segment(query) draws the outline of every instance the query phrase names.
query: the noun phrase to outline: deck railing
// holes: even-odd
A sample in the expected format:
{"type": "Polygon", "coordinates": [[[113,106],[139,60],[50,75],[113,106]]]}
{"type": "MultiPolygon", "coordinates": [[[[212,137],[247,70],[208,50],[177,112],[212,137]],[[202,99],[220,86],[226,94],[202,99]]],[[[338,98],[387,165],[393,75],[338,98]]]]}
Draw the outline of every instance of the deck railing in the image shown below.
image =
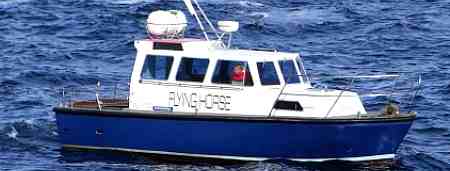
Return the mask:
{"type": "Polygon", "coordinates": [[[416,102],[416,98],[420,92],[421,86],[421,73],[410,73],[402,72],[400,73],[394,73],[379,75],[366,75],[344,76],[327,76],[313,77],[312,82],[313,86],[328,89],[328,88],[342,90],[337,97],[333,104],[328,111],[326,117],[330,114],[343,95],[344,91],[350,91],[357,92],[360,96],[368,111],[379,111],[383,109],[378,108],[393,104],[400,107],[401,110],[405,113],[411,113],[416,102]]]}
{"type": "MultiPolygon", "coordinates": [[[[416,98],[420,92],[421,80],[421,73],[389,73],[391,74],[377,75],[336,76],[322,75],[319,77],[313,77],[311,81],[314,87],[318,88],[342,90],[336,98],[333,104],[328,110],[326,117],[332,112],[335,106],[343,96],[344,91],[348,91],[357,92],[360,96],[368,112],[376,111],[378,114],[386,105],[393,104],[399,106],[402,113],[410,113],[413,109],[416,102],[416,98]]],[[[101,110],[103,105],[115,102],[128,103],[129,91],[129,83],[121,84],[113,82],[99,82],[97,84],[84,86],[71,86],[60,89],[60,99],[59,106],[64,107],[74,107],[74,102],[82,100],[91,104],[95,104],[97,108],[101,110]]]]}
{"type": "Polygon", "coordinates": [[[124,101],[128,101],[129,93],[129,84],[123,84],[111,82],[104,82],[98,81],[96,85],[78,86],[71,86],[65,87],[60,89],[60,95],[59,106],[64,107],[73,107],[74,102],[81,100],[94,101],[98,104],[98,108],[101,109],[102,101],[106,99],[106,100],[111,101],[119,100],[124,101]]]}

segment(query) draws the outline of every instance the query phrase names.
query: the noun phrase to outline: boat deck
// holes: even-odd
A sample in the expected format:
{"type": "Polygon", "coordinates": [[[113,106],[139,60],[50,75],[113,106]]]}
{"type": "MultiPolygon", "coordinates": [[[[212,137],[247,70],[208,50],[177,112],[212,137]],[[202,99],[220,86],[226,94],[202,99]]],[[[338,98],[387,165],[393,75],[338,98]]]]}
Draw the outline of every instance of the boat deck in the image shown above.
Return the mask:
{"type": "MultiPolygon", "coordinates": [[[[102,108],[128,108],[129,104],[127,99],[101,99],[102,105],[101,103],[102,108]]],[[[74,108],[90,108],[88,109],[97,108],[99,106],[96,100],[88,100],[84,101],[77,101],[73,102],[70,106],[74,108]]]]}

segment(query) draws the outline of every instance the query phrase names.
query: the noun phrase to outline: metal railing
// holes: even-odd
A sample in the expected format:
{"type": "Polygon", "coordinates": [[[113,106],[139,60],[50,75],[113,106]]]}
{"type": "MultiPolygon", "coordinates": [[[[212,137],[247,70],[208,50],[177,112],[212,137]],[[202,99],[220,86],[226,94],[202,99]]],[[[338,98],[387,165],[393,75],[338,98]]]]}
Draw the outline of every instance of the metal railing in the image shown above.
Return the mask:
{"type": "MultiPolygon", "coordinates": [[[[330,108],[329,108],[325,118],[327,118],[344,95],[345,91],[357,92],[363,99],[363,103],[367,103],[365,101],[369,100],[369,108],[371,104],[372,106],[380,107],[376,105],[380,105],[396,104],[409,113],[411,112],[416,102],[416,98],[419,94],[422,81],[420,73],[416,74],[410,73],[407,74],[404,73],[400,74],[370,75],[344,76],[328,76],[312,77],[316,79],[311,79],[311,83],[316,87],[320,88],[341,90],[330,108]],[[384,97],[384,99],[375,99],[375,101],[371,103],[370,95],[377,95],[374,97],[384,97]],[[383,85],[380,87],[373,87],[374,83],[383,85]],[[369,98],[364,99],[364,97],[369,97],[369,98]]],[[[85,101],[85,100],[96,101],[99,109],[102,110],[102,99],[107,99],[128,100],[129,96],[129,83],[122,84],[110,82],[99,82],[94,85],[80,86],[71,86],[60,89],[61,97],[59,101],[59,106],[64,107],[72,107],[73,103],[80,100],[85,101]]],[[[280,92],[280,95],[283,91],[285,86],[284,85],[280,92]]]]}
{"type": "MultiPolygon", "coordinates": [[[[376,96],[381,96],[385,97],[385,101],[381,104],[385,106],[391,104],[395,104],[401,107],[407,111],[407,113],[411,113],[412,109],[416,102],[416,98],[419,94],[421,87],[422,80],[421,77],[421,73],[407,73],[403,72],[401,73],[390,74],[380,75],[367,75],[345,76],[327,76],[313,77],[316,78],[321,78],[319,79],[313,79],[313,84],[318,82],[319,84],[318,88],[319,87],[327,89],[330,88],[334,89],[341,90],[331,107],[329,108],[325,118],[327,118],[342,97],[345,91],[357,92],[361,97],[365,97],[367,95],[371,95],[376,94],[376,96]],[[382,87],[368,88],[375,82],[383,85],[382,87]],[[324,83],[335,85],[331,87],[327,86],[320,86],[320,85],[323,81],[324,83]],[[357,82],[363,85],[356,85],[357,82]],[[386,81],[391,82],[386,85],[386,81]]],[[[368,103],[364,100],[363,98],[363,103],[368,103]]]]}
{"type": "Polygon", "coordinates": [[[105,83],[98,81],[96,85],[76,86],[70,86],[59,89],[60,94],[59,105],[61,107],[73,107],[74,102],[79,101],[93,101],[93,100],[97,101],[98,107],[100,110],[102,107],[102,99],[121,100],[128,100],[129,96],[129,84],[107,82],[105,83]]]}

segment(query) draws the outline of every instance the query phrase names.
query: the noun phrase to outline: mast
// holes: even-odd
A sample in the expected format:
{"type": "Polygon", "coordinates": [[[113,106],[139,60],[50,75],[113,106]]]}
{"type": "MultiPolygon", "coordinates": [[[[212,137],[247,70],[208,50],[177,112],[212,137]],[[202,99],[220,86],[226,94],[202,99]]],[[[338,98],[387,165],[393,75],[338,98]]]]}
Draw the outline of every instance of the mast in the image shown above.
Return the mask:
{"type": "Polygon", "coordinates": [[[195,4],[201,15],[206,22],[209,26],[216,36],[218,39],[219,37],[219,35],[217,31],[214,26],[209,19],[206,14],[200,6],[197,0],[187,0],[183,0],[185,4],[188,9],[189,13],[194,17],[199,25],[200,29],[201,29],[206,40],[209,40],[209,38],[204,26],[201,20],[199,15],[197,13],[192,2],[193,1],[194,1],[195,4]]]}
{"type": "Polygon", "coordinates": [[[204,27],[201,21],[192,4],[191,0],[183,0],[188,9],[189,13],[194,16],[197,21],[198,25],[199,23],[200,28],[202,31],[204,35],[205,39],[209,41],[209,39],[204,27]]]}

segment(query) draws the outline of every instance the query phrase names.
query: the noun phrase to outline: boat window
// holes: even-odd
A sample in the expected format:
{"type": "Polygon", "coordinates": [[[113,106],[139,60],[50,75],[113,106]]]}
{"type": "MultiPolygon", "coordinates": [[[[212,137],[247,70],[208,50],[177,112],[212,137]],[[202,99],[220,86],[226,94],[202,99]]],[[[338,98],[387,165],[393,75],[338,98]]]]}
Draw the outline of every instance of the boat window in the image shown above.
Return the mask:
{"type": "Polygon", "coordinates": [[[279,61],[280,68],[282,72],[284,79],[287,84],[296,83],[300,83],[300,80],[294,65],[294,62],[291,60],[283,60],[279,61]]]}
{"type": "Polygon", "coordinates": [[[241,86],[243,85],[248,86],[253,86],[253,82],[250,71],[248,65],[249,64],[245,61],[240,61],[222,60],[218,60],[214,72],[212,79],[213,84],[214,83],[223,84],[227,84],[241,86]]]}
{"type": "Polygon", "coordinates": [[[296,60],[295,60],[298,66],[300,73],[301,79],[302,77],[303,82],[309,82],[309,80],[306,73],[303,63],[302,59],[299,57],[297,57],[296,60]]]}
{"type": "Polygon", "coordinates": [[[173,57],[168,56],[148,55],[145,60],[141,75],[142,80],[143,79],[162,80],[167,80],[169,76],[170,70],[172,66],[173,62],[173,57]]]}
{"type": "Polygon", "coordinates": [[[257,62],[257,66],[260,79],[262,85],[279,85],[280,83],[279,79],[276,72],[275,67],[273,62],[257,62]]]}
{"type": "Polygon", "coordinates": [[[303,109],[299,102],[289,101],[277,101],[274,107],[275,109],[290,110],[299,111],[303,111],[303,109]]]}
{"type": "Polygon", "coordinates": [[[199,82],[203,82],[204,78],[206,74],[209,62],[209,59],[193,58],[183,57],[181,60],[176,77],[177,82],[178,81],[188,81],[199,82]]]}

